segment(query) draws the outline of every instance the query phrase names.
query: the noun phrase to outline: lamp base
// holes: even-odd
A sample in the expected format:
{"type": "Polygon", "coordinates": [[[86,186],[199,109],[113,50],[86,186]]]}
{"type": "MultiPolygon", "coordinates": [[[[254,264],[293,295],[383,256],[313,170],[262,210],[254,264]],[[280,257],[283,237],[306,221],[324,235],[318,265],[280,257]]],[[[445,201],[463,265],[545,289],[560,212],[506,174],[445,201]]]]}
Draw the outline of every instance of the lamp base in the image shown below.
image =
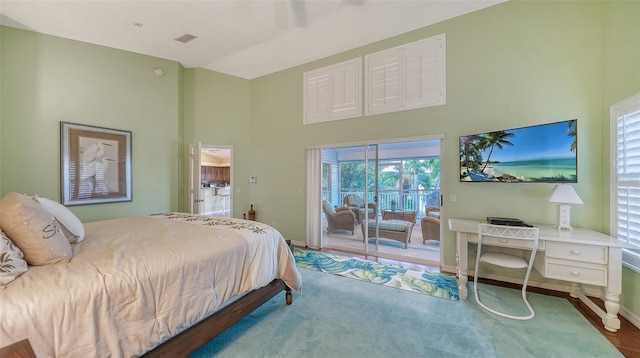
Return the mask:
{"type": "Polygon", "coordinates": [[[573,230],[570,224],[570,212],[571,206],[567,204],[557,204],[557,224],[556,228],[559,230],[573,230]]]}

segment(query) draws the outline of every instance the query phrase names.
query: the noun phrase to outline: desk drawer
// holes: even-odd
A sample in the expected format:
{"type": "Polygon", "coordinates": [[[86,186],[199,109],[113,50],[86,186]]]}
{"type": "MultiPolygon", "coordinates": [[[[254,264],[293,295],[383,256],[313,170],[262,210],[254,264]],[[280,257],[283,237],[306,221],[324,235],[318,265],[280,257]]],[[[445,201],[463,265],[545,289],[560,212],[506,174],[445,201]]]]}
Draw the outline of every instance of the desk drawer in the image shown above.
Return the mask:
{"type": "MultiPolygon", "coordinates": [[[[487,245],[505,247],[521,249],[527,249],[531,250],[533,246],[533,242],[528,240],[521,240],[515,239],[501,238],[489,236],[484,236],[483,241],[483,245],[487,245]]],[[[545,242],[539,239],[538,246],[538,250],[545,250],[545,242]]]]}
{"type": "Polygon", "coordinates": [[[608,260],[608,247],[582,245],[578,245],[570,243],[556,242],[548,242],[546,256],[550,258],[556,258],[566,260],[602,264],[607,264],[608,260]]]}
{"type": "Polygon", "coordinates": [[[600,286],[607,286],[607,268],[603,266],[604,267],[581,265],[574,265],[552,260],[547,260],[545,264],[545,272],[543,272],[544,277],[552,278],[579,283],[590,284],[600,286]]]}

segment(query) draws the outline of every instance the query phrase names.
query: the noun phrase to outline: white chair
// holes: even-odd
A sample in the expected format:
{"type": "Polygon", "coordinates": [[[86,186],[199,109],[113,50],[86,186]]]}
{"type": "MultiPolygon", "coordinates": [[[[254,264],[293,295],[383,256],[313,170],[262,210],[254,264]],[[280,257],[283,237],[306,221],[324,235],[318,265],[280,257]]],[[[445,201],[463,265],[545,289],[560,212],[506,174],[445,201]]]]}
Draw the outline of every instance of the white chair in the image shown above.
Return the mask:
{"type": "Polygon", "coordinates": [[[526,296],[526,290],[538,246],[539,231],[537,227],[519,227],[487,224],[479,223],[478,230],[478,245],[474,276],[474,293],[476,301],[481,307],[490,312],[499,316],[516,320],[528,320],[534,317],[535,313],[526,296]],[[522,288],[522,297],[530,313],[526,316],[517,316],[504,313],[495,310],[482,303],[478,294],[477,284],[479,273],[479,263],[482,262],[503,267],[517,269],[527,268],[522,288]],[[488,240],[498,240],[496,244],[507,243],[511,240],[529,241],[531,243],[523,245],[519,242],[518,246],[526,247],[532,251],[528,261],[523,257],[501,252],[488,252],[482,253],[483,242],[488,240]]]}

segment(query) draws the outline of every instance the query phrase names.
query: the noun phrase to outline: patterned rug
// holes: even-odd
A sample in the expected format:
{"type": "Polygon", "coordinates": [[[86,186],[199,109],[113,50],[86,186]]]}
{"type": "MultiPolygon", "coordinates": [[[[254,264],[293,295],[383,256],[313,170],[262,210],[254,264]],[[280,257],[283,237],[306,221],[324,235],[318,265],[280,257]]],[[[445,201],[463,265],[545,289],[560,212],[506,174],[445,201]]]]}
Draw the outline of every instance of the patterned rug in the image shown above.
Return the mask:
{"type": "Polygon", "coordinates": [[[350,278],[378,284],[451,300],[459,300],[457,281],[454,275],[434,273],[414,269],[410,269],[399,266],[374,262],[353,257],[348,257],[305,250],[296,248],[294,252],[297,267],[330,273],[350,278]]]}

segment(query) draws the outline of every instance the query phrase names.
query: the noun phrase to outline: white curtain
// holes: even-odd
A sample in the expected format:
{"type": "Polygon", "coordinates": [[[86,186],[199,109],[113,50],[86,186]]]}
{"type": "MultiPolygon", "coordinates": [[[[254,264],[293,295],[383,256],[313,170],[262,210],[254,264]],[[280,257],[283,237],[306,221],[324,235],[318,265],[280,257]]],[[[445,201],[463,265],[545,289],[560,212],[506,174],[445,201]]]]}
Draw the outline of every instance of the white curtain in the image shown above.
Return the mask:
{"type": "Polygon", "coordinates": [[[307,166],[306,195],[307,202],[306,209],[306,220],[307,224],[306,243],[308,247],[316,249],[321,248],[321,192],[322,148],[306,149],[307,166]]]}

